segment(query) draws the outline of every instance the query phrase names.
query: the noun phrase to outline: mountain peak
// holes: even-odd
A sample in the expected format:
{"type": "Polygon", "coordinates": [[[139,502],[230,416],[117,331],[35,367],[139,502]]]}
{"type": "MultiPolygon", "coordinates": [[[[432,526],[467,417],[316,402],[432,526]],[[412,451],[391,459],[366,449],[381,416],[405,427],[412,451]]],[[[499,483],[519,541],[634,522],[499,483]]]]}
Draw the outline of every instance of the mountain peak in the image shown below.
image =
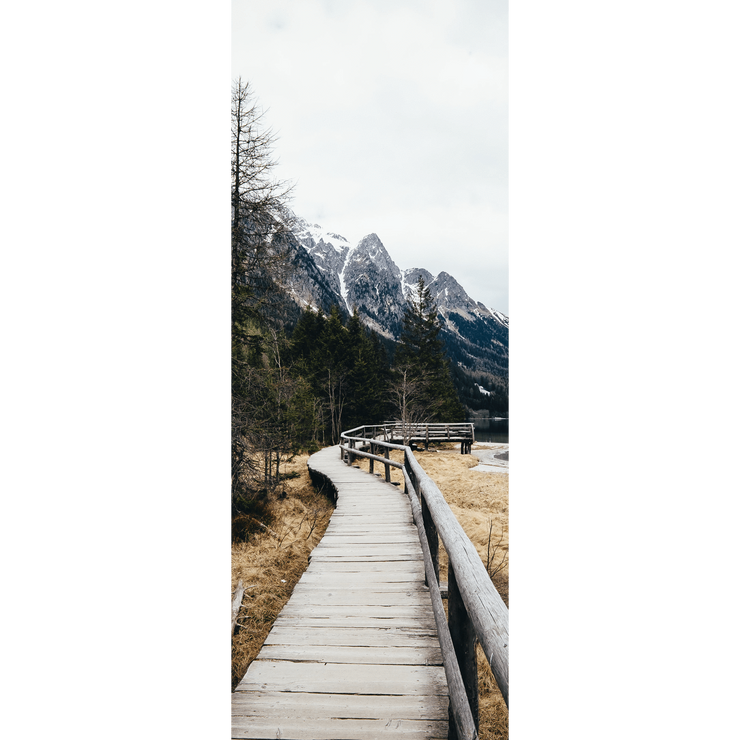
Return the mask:
{"type": "Polygon", "coordinates": [[[356,251],[362,254],[366,254],[373,259],[380,254],[390,259],[390,257],[382,242],[375,233],[372,233],[363,237],[356,246],[356,251]]]}
{"type": "Polygon", "coordinates": [[[424,281],[425,285],[428,286],[435,280],[434,276],[427,270],[423,268],[413,268],[402,271],[402,290],[405,298],[407,296],[415,290],[420,276],[424,281]]]}

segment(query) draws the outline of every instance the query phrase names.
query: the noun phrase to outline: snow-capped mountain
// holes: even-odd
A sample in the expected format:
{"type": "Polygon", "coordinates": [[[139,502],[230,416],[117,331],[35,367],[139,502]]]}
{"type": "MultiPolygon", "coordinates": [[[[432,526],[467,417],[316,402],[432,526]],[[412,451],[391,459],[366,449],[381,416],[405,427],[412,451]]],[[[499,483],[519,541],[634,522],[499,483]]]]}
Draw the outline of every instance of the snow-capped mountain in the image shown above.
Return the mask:
{"type": "Polygon", "coordinates": [[[303,219],[296,218],[296,226],[293,230],[295,237],[312,258],[316,266],[324,275],[333,292],[342,297],[341,307],[347,309],[340,277],[343,271],[350,245],[345,238],[334,233],[323,230],[319,225],[309,224],[303,219]]]}
{"type": "Polygon", "coordinates": [[[471,371],[488,373],[498,376],[508,376],[508,317],[472,299],[454,277],[444,271],[435,276],[423,268],[400,271],[376,233],[369,234],[354,245],[340,235],[295,217],[293,231],[295,245],[294,274],[287,287],[301,308],[310,304],[327,312],[333,303],[349,314],[356,307],[364,323],[382,336],[396,340],[400,337],[406,299],[415,289],[421,275],[436,302],[443,327],[442,335],[450,360],[471,371]]]}

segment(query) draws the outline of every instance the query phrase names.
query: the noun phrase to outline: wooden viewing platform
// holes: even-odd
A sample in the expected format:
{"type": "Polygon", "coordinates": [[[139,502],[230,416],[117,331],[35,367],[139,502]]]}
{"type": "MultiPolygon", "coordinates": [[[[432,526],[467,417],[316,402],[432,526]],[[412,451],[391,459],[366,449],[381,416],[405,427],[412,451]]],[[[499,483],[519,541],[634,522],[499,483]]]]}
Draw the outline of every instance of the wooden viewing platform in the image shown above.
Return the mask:
{"type": "Polygon", "coordinates": [[[448,739],[448,688],[429,591],[425,583],[424,559],[408,496],[396,486],[342,462],[339,445],[317,452],[308,460],[313,479],[329,482],[335,490],[337,505],[323,539],[312,552],[309,565],[274,624],[263,647],[232,695],[232,738],[332,739],[372,739],[390,736],[448,739]]]}
{"type": "Polygon", "coordinates": [[[423,445],[427,450],[430,444],[449,443],[461,443],[461,454],[469,454],[475,441],[474,424],[469,422],[461,423],[418,423],[394,421],[379,424],[362,426],[344,433],[343,438],[350,439],[359,437],[393,443],[399,443],[403,444],[404,440],[410,445],[423,445]]]}

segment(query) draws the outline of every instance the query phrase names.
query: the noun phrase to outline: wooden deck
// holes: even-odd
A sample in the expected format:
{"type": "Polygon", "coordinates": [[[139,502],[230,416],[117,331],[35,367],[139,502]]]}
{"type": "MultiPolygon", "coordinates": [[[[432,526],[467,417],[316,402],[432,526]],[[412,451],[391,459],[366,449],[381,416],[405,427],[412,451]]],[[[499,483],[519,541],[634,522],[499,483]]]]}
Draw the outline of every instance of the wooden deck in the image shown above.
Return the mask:
{"type": "Polygon", "coordinates": [[[309,467],[331,480],[337,491],[337,505],[323,539],[312,553],[310,564],[275,623],[263,647],[232,695],[232,737],[259,739],[370,740],[383,737],[402,737],[410,740],[448,737],[448,691],[424,569],[420,543],[407,497],[398,487],[341,462],[338,446],[322,450],[310,458],[309,467]]]}

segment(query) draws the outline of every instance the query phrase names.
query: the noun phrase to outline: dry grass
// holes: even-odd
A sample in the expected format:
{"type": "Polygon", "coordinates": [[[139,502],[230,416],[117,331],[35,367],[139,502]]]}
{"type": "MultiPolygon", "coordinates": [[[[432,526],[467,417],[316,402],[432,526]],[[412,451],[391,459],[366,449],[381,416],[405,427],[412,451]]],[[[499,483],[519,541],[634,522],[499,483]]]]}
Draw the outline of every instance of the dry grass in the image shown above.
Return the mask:
{"type": "Polygon", "coordinates": [[[284,481],[286,498],[274,497],[271,503],[275,519],[270,526],[271,532],[264,531],[251,535],[249,541],[232,545],[232,591],[241,579],[246,589],[245,595],[232,645],[232,690],[234,689],[259,651],[281,609],[289,599],[295,585],[308,565],[308,555],[323,535],[334,507],[326,497],[316,492],[311,484],[306,463],[309,455],[300,455],[285,466],[285,472],[296,471],[299,477],[284,481]]]}
{"type": "MultiPolygon", "coordinates": [[[[286,469],[298,471],[300,477],[285,482],[289,497],[275,501],[276,524],[271,525],[278,537],[263,533],[252,536],[248,543],[232,546],[232,589],[241,578],[245,586],[255,585],[246,594],[239,621],[242,627],[237,628],[232,650],[232,689],[236,686],[259,651],[273,623],[308,564],[308,555],[322,537],[333,508],[326,498],[313,490],[306,467],[307,455],[296,457],[286,469]],[[318,523],[308,540],[309,523],[315,516],[318,523]]],[[[508,474],[474,472],[469,469],[477,464],[476,457],[460,455],[459,446],[437,451],[417,452],[415,457],[438,486],[464,530],[475,546],[485,566],[487,559],[489,528],[492,521],[492,546],[503,536],[494,563],[500,563],[503,550],[508,552],[508,474]]],[[[482,651],[478,646],[480,740],[508,739],[508,711],[482,651]]],[[[508,607],[508,560],[492,580],[508,607]]],[[[447,555],[440,545],[440,578],[447,581],[447,555]]],[[[391,481],[404,485],[401,470],[391,468],[391,481]]],[[[356,458],[354,464],[368,471],[368,459],[356,458]]],[[[374,472],[384,477],[384,465],[375,462],[374,472]]],[[[401,461],[402,453],[393,451],[390,458],[401,461]]]]}

